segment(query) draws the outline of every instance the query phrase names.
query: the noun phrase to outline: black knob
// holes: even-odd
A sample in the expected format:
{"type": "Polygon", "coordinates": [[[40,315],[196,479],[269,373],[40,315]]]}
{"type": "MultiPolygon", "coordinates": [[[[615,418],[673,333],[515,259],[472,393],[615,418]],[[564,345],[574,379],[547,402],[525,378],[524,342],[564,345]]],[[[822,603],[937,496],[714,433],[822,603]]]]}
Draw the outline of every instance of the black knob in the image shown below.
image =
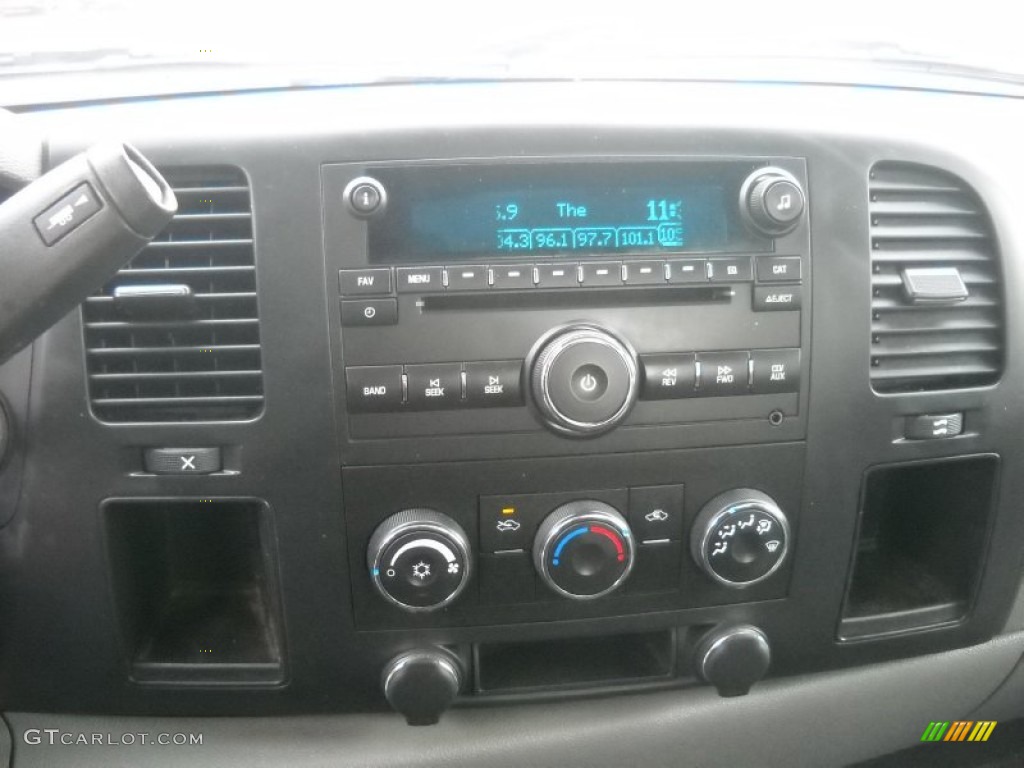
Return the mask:
{"type": "Polygon", "coordinates": [[[706,504],[696,518],[691,534],[691,552],[696,562],[709,576],[726,586],[740,588],[749,586],[764,580],[781,567],[788,553],[790,533],[787,518],[775,502],[766,494],[750,489],[738,489],[718,495],[706,504]]]}
{"type": "Polygon", "coordinates": [[[697,673],[704,680],[715,686],[720,696],[729,697],[747,694],[752,686],[766,675],[771,659],[770,647],[764,633],[751,625],[740,625],[720,631],[713,631],[698,644],[696,656],[697,673]]]}
{"type": "Polygon", "coordinates": [[[392,659],[383,671],[382,683],[385,696],[390,705],[406,718],[409,725],[434,725],[455,700],[462,685],[462,673],[460,665],[456,658],[442,649],[429,648],[405,652],[392,659]]]}
{"type": "Polygon", "coordinates": [[[386,600],[407,611],[420,612],[436,610],[452,602],[464,589],[469,579],[471,563],[468,538],[462,528],[449,517],[430,509],[410,509],[398,513],[385,520],[373,533],[368,545],[368,563],[373,584],[386,600]]]}
{"type": "Polygon", "coordinates": [[[638,387],[638,369],[635,352],[606,329],[588,325],[575,325],[557,331],[540,342],[533,353],[530,380],[533,399],[546,425],[561,434],[580,437],[597,435],[612,429],[626,417],[637,399],[638,387]]]}
{"type": "Polygon", "coordinates": [[[533,553],[535,567],[545,583],[557,594],[575,600],[594,599],[611,593],[624,583],[631,571],[634,563],[634,549],[632,533],[625,519],[615,508],[601,501],[580,500],[565,504],[552,511],[542,523],[534,540],[533,553]]]}
{"type": "Polygon", "coordinates": [[[387,195],[384,186],[376,179],[364,176],[356,178],[349,182],[343,193],[343,197],[351,213],[360,218],[366,218],[383,213],[387,204],[387,195]]]}
{"type": "Polygon", "coordinates": [[[753,173],[742,185],[740,199],[741,208],[749,222],[757,229],[769,235],[781,235],[795,228],[805,209],[805,200],[803,191],[798,180],[789,173],[777,168],[763,168],[753,173]]]}

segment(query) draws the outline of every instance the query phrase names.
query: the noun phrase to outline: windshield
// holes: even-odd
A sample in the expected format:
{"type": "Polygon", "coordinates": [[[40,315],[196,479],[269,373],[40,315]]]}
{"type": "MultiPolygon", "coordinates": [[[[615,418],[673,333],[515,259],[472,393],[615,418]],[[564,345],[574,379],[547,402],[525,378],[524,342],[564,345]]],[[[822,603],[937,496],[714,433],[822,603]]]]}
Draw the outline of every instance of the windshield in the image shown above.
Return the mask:
{"type": "Polygon", "coordinates": [[[859,66],[854,82],[876,82],[863,66],[1024,85],[1024,58],[1015,24],[1007,22],[1005,5],[973,1],[958,15],[928,4],[860,2],[840,11],[819,0],[787,0],[783,3],[709,2],[700,6],[622,3],[608,9],[596,4],[538,2],[433,4],[401,2],[326,3],[321,0],[288,0],[282,3],[181,0],[171,3],[148,0],[0,0],[0,83],[26,78],[89,74],[75,83],[84,99],[102,88],[104,77],[159,68],[173,71],[172,77],[133,82],[133,89],[157,93],[229,87],[280,87],[455,79],[683,79],[721,76],[748,79],[849,81],[836,67],[859,66]]]}

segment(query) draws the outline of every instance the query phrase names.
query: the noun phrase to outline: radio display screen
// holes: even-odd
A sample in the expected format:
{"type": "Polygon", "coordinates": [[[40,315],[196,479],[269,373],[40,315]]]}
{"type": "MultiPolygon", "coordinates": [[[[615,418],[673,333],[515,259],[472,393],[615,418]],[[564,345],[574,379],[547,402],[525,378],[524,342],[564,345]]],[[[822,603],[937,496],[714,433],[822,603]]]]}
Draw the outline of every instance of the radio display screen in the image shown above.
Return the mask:
{"type": "Polygon", "coordinates": [[[371,220],[369,230],[369,260],[378,263],[403,263],[459,259],[532,258],[574,259],[607,255],[659,255],[690,252],[736,252],[771,249],[771,240],[750,233],[740,220],[738,200],[740,184],[753,167],[750,163],[608,162],[578,163],[513,163],[502,165],[405,166],[372,169],[371,174],[380,180],[387,192],[386,212],[371,220]]]}

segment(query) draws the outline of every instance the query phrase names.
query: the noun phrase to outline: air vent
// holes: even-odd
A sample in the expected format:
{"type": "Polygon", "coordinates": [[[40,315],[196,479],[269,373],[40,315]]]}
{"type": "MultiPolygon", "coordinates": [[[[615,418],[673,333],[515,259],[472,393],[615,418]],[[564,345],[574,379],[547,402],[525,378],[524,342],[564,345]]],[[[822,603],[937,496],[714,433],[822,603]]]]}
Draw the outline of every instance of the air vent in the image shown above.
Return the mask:
{"type": "Polygon", "coordinates": [[[176,422],[249,419],[259,414],[264,402],[250,191],[243,171],[228,167],[162,169],[178,198],[179,211],[166,229],[97,294],[82,305],[90,396],[95,416],[107,422],[176,422]]]}
{"type": "Polygon", "coordinates": [[[878,392],[912,392],[982,386],[994,382],[1001,373],[1003,356],[1003,309],[997,248],[987,212],[976,194],[960,179],[939,169],[906,163],[886,162],[875,165],[870,174],[869,195],[872,277],[871,383],[878,392]]]}

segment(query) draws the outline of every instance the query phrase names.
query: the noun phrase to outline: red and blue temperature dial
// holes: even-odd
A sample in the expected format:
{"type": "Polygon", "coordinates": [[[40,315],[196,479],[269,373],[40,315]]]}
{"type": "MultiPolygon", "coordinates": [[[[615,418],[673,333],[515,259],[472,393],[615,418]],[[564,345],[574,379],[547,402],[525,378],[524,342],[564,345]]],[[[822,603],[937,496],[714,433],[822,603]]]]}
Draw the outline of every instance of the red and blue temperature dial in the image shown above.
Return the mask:
{"type": "Polygon", "coordinates": [[[624,518],[614,507],[596,500],[580,500],[563,505],[550,513],[539,528],[534,544],[534,556],[535,566],[545,582],[556,593],[571,599],[591,599],[607,595],[620,587],[628,577],[634,562],[634,546],[631,532],[624,518]]]}

